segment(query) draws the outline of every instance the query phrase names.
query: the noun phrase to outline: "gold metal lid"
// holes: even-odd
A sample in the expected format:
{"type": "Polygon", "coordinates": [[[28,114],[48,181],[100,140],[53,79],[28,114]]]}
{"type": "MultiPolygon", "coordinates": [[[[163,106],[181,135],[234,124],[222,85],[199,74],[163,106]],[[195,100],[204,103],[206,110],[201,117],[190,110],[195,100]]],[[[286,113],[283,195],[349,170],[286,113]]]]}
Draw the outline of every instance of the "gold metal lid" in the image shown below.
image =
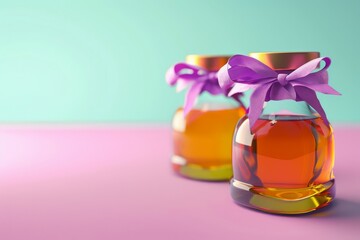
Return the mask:
{"type": "Polygon", "coordinates": [[[262,62],[274,70],[294,70],[309,61],[320,57],[320,53],[318,52],[262,52],[258,53],[251,53],[248,55],[262,62]]]}
{"type": "Polygon", "coordinates": [[[219,55],[221,56],[213,55],[214,56],[208,55],[190,55],[186,56],[186,63],[198,66],[205,69],[209,71],[217,71],[224,65],[228,62],[228,59],[232,56],[219,55]]]}

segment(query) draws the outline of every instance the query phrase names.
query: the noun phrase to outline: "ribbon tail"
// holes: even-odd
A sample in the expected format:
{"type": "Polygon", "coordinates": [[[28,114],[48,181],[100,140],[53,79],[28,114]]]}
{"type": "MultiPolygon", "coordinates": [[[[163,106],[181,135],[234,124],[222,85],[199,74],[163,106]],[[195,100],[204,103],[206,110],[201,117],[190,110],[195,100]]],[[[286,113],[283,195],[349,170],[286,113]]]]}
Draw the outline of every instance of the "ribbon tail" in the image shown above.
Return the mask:
{"type": "Polygon", "coordinates": [[[199,82],[195,83],[191,86],[186,94],[185,98],[184,107],[184,116],[186,116],[190,111],[194,105],[198,96],[199,96],[202,91],[203,88],[205,83],[203,82],[199,82]]]}
{"type": "Polygon", "coordinates": [[[328,127],[330,123],[328,120],[325,112],[320,103],[314,90],[308,89],[310,88],[300,86],[296,86],[296,92],[298,96],[298,100],[302,100],[306,102],[317,111],[322,118],[324,122],[328,127]]]}
{"type": "Polygon", "coordinates": [[[231,89],[229,90],[227,95],[230,96],[231,96],[238,93],[242,93],[250,89],[255,87],[255,85],[244,84],[240,83],[235,83],[231,89]]]}
{"type": "Polygon", "coordinates": [[[178,80],[177,78],[176,87],[176,92],[180,92],[185,89],[189,87],[188,86],[192,84],[190,81],[182,80],[184,79],[179,78],[178,80]]]}
{"type": "Polygon", "coordinates": [[[259,117],[261,114],[266,97],[269,90],[272,85],[272,83],[267,83],[269,84],[262,85],[255,89],[250,98],[250,102],[248,116],[250,123],[250,125],[251,129],[252,129],[256,121],[259,117]]]}
{"type": "Polygon", "coordinates": [[[302,86],[324,94],[337,95],[341,95],[341,93],[340,93],[330,86],[331,85],[325,84],[312,84],[299,82],[295,82],[294,86],[298,86],[298,87],[302,86]]]}

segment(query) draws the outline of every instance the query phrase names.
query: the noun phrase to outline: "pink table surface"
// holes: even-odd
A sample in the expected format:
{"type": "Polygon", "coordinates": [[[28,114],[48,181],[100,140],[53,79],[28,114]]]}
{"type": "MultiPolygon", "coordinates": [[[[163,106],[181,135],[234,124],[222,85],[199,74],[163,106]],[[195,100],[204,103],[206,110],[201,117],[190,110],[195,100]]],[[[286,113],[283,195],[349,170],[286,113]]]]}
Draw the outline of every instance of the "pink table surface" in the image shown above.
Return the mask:
{"type": "Polygon", "coordinates": [[[234,204],[229,194],[229,184],[193,181],[178,177],[171,172],[169,158],[171,153],[170,132],[168,126],[50,126],[40,126],[1,125],[0,133],[0,240],[13,240],[102,239],[325,239],[360,239],[360,143],[360,126],[335,126],[336,150],[336,161],[335,172],[337,183],[337,199],[333,205],[316,213],[298,216],[283,216],[267,214],[250,210],[234,204]]]}

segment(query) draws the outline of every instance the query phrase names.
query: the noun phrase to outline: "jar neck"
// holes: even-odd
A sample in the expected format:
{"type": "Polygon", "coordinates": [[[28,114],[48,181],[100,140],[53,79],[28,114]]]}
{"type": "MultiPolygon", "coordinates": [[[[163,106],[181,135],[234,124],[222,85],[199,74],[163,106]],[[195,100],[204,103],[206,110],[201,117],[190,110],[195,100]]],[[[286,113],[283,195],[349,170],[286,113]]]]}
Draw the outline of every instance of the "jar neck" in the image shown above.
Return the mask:
{"type": "Polygon", "coordinates": [[[319,117],[318,113],[305,102],[300,100],[299,102],[292,100],[282,100],[280,101],[270,101],[264,104],[264,108],[260,117],[262,119],[276,120],[277,119],[310,119],[319,117]]]}
{"type": "Polygon", "coordinates": [[[217,110],[232,109],[241,107],[245,108],[242,103],[237,101],[232,98],[227,97],[223,95],[212,95],[206,92],[205,92],[199,96],[195,105],[193,108],[194,109],[206,111],[217,110]]]}

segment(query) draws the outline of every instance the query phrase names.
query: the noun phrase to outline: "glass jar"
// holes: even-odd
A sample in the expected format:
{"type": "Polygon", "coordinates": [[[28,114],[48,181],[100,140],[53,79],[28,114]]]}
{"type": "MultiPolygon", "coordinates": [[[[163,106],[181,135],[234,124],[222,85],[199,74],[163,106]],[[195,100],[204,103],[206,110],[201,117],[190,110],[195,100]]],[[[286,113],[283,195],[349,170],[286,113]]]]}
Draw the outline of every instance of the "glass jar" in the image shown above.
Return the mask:
{"type": "MultiPolygon", "coordinates": [[[[282,100],[280,101],[271,101],[264,104],[263,112],[250,130],[249,118],[245,115],[239,122],[236,127],[233,140],[233,178],[231,182],[231,194],[236,203],[263,211],[281,214],[299,214],[313,211],[327,205],[335,198],[335,181],[333,172],[334,160],[334,140],[332,127],[326,124],[322,118],[305,101],[297,102],[293,100],[282,100]]],[[[312,59],[319,57],[318,53],[259,53],[250,55],[280,73],[288,73],[312,59]]]]}
{"type": "MultiPolygon", "coordinates": [[[[184,110],[182,106],[176,111],[172,121],[173,137],[173,154],[171,158],[172,167],[175,172],[185,177],[193,179],[213,181],[220,181],[229,180],[232,175],[231,152],[231,144],[233,133],[233,129],[240,118],[245,115],[246,110],[240,101],[236,101],[223,95],[214,96],[204,92],[198,99],[198,103],[184,117],[184,110]]],[[[197,66],[209,72],[217,72],[227,61],[229,57],[225,56],[212,56],[190,55],[186,59],[186,63],[197,66]]]]}

